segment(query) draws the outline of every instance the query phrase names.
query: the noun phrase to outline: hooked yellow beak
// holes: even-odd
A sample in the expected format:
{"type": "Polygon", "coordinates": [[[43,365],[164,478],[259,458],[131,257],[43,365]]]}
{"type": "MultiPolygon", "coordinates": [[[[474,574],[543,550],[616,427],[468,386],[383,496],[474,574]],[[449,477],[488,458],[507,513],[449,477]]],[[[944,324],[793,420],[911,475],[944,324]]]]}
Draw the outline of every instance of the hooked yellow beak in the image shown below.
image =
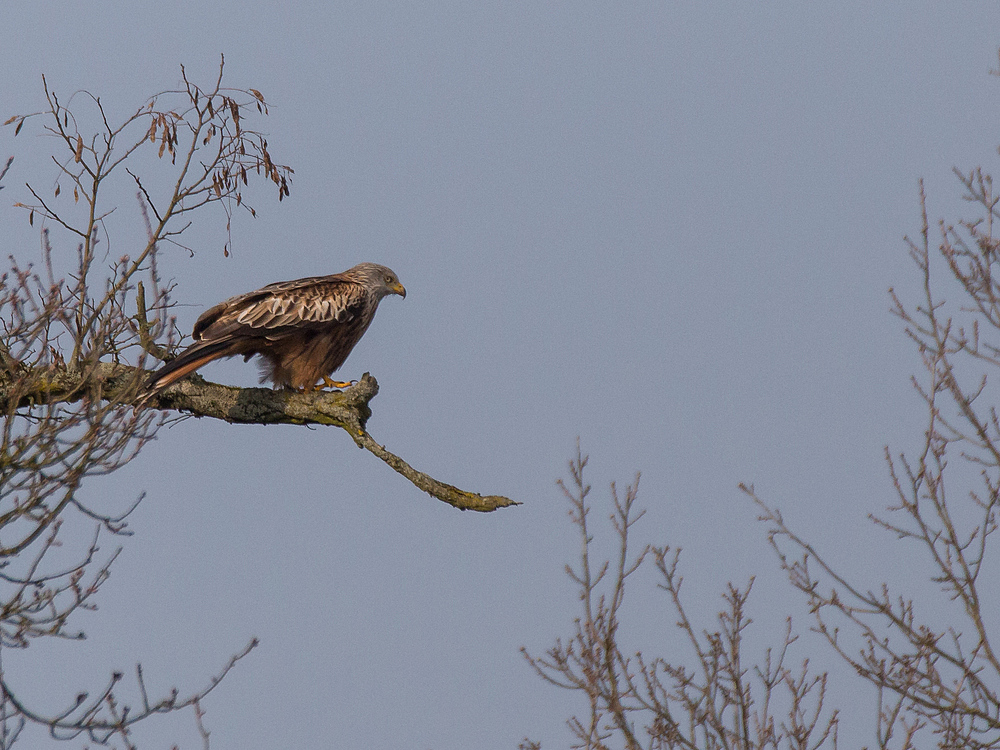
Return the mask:
{"type": "Polygon", "coordinates": [[[405,299],[406,295],[406,291],[402,284],[397,282],[388,288],[395,294],[399,295],[405,299]]]}

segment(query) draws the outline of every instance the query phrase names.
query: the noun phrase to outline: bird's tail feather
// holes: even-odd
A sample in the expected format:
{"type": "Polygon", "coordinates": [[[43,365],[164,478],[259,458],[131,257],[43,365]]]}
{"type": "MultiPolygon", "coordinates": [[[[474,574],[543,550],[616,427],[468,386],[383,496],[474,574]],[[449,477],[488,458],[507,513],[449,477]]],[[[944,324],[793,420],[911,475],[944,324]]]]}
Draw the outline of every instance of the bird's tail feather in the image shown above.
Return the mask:
{"type": "Polygon", "coordinates": [[[148,391],[153,394],[188,375],[215,359],[232,354],[230,350],[232,342],[228,340],[209,342],[199,342],[190,347],[151,375],[147,385],[148,391]]]}

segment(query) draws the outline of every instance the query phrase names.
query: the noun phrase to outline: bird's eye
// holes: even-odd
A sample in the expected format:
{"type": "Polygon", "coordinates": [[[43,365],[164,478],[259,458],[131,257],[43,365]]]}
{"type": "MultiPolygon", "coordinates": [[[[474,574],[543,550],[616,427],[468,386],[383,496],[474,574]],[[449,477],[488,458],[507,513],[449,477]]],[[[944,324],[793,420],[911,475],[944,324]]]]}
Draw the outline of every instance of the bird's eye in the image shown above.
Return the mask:
{"type": "Polygon", "coordinates": [[[393,280],[392,276],[387,275],[385,278],[385,282],[388,284],[394,283],[393,282],[393,280]]]}

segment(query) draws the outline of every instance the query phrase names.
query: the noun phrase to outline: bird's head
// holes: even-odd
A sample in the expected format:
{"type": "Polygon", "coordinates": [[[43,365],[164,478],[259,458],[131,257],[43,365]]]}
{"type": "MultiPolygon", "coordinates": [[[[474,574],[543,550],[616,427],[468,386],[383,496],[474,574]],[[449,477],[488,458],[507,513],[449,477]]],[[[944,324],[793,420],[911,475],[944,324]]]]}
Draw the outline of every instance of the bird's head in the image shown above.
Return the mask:
{"type": "Polygon", "coordinates": [[[396,275],[392,270],[385,266],[373,263],[360,263],[347,272],[366,285],[379,298],[392,294],[397,294],[405,299],[406,291],[396,275]]]}

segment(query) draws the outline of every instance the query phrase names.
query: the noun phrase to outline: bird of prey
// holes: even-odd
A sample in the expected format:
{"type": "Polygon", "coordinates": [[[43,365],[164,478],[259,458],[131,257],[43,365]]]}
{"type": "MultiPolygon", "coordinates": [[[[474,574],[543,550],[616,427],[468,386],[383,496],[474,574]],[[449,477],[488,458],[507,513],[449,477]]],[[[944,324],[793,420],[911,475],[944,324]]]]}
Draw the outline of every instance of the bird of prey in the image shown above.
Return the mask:
{"type": "Polygon", "coordinates": [[[275,283],[253,292],[230,298],[209,309],[198,318],[192,335],[196,342],[153,374],[149,381],[149,392],[155,393],[218,358],[242,355],[246,362],[255,355],[261,355],[261,382],[269,380],[275,385],[310,391],[322,381],[321,387],[345,387],[350,384],[331,380],[329,376],[340,367],[371,324],[380,301],[387,295],[396,294],[405,298],[405,290],[392,269],[373,263],[361,263],[342,273],[275,283]]]}

